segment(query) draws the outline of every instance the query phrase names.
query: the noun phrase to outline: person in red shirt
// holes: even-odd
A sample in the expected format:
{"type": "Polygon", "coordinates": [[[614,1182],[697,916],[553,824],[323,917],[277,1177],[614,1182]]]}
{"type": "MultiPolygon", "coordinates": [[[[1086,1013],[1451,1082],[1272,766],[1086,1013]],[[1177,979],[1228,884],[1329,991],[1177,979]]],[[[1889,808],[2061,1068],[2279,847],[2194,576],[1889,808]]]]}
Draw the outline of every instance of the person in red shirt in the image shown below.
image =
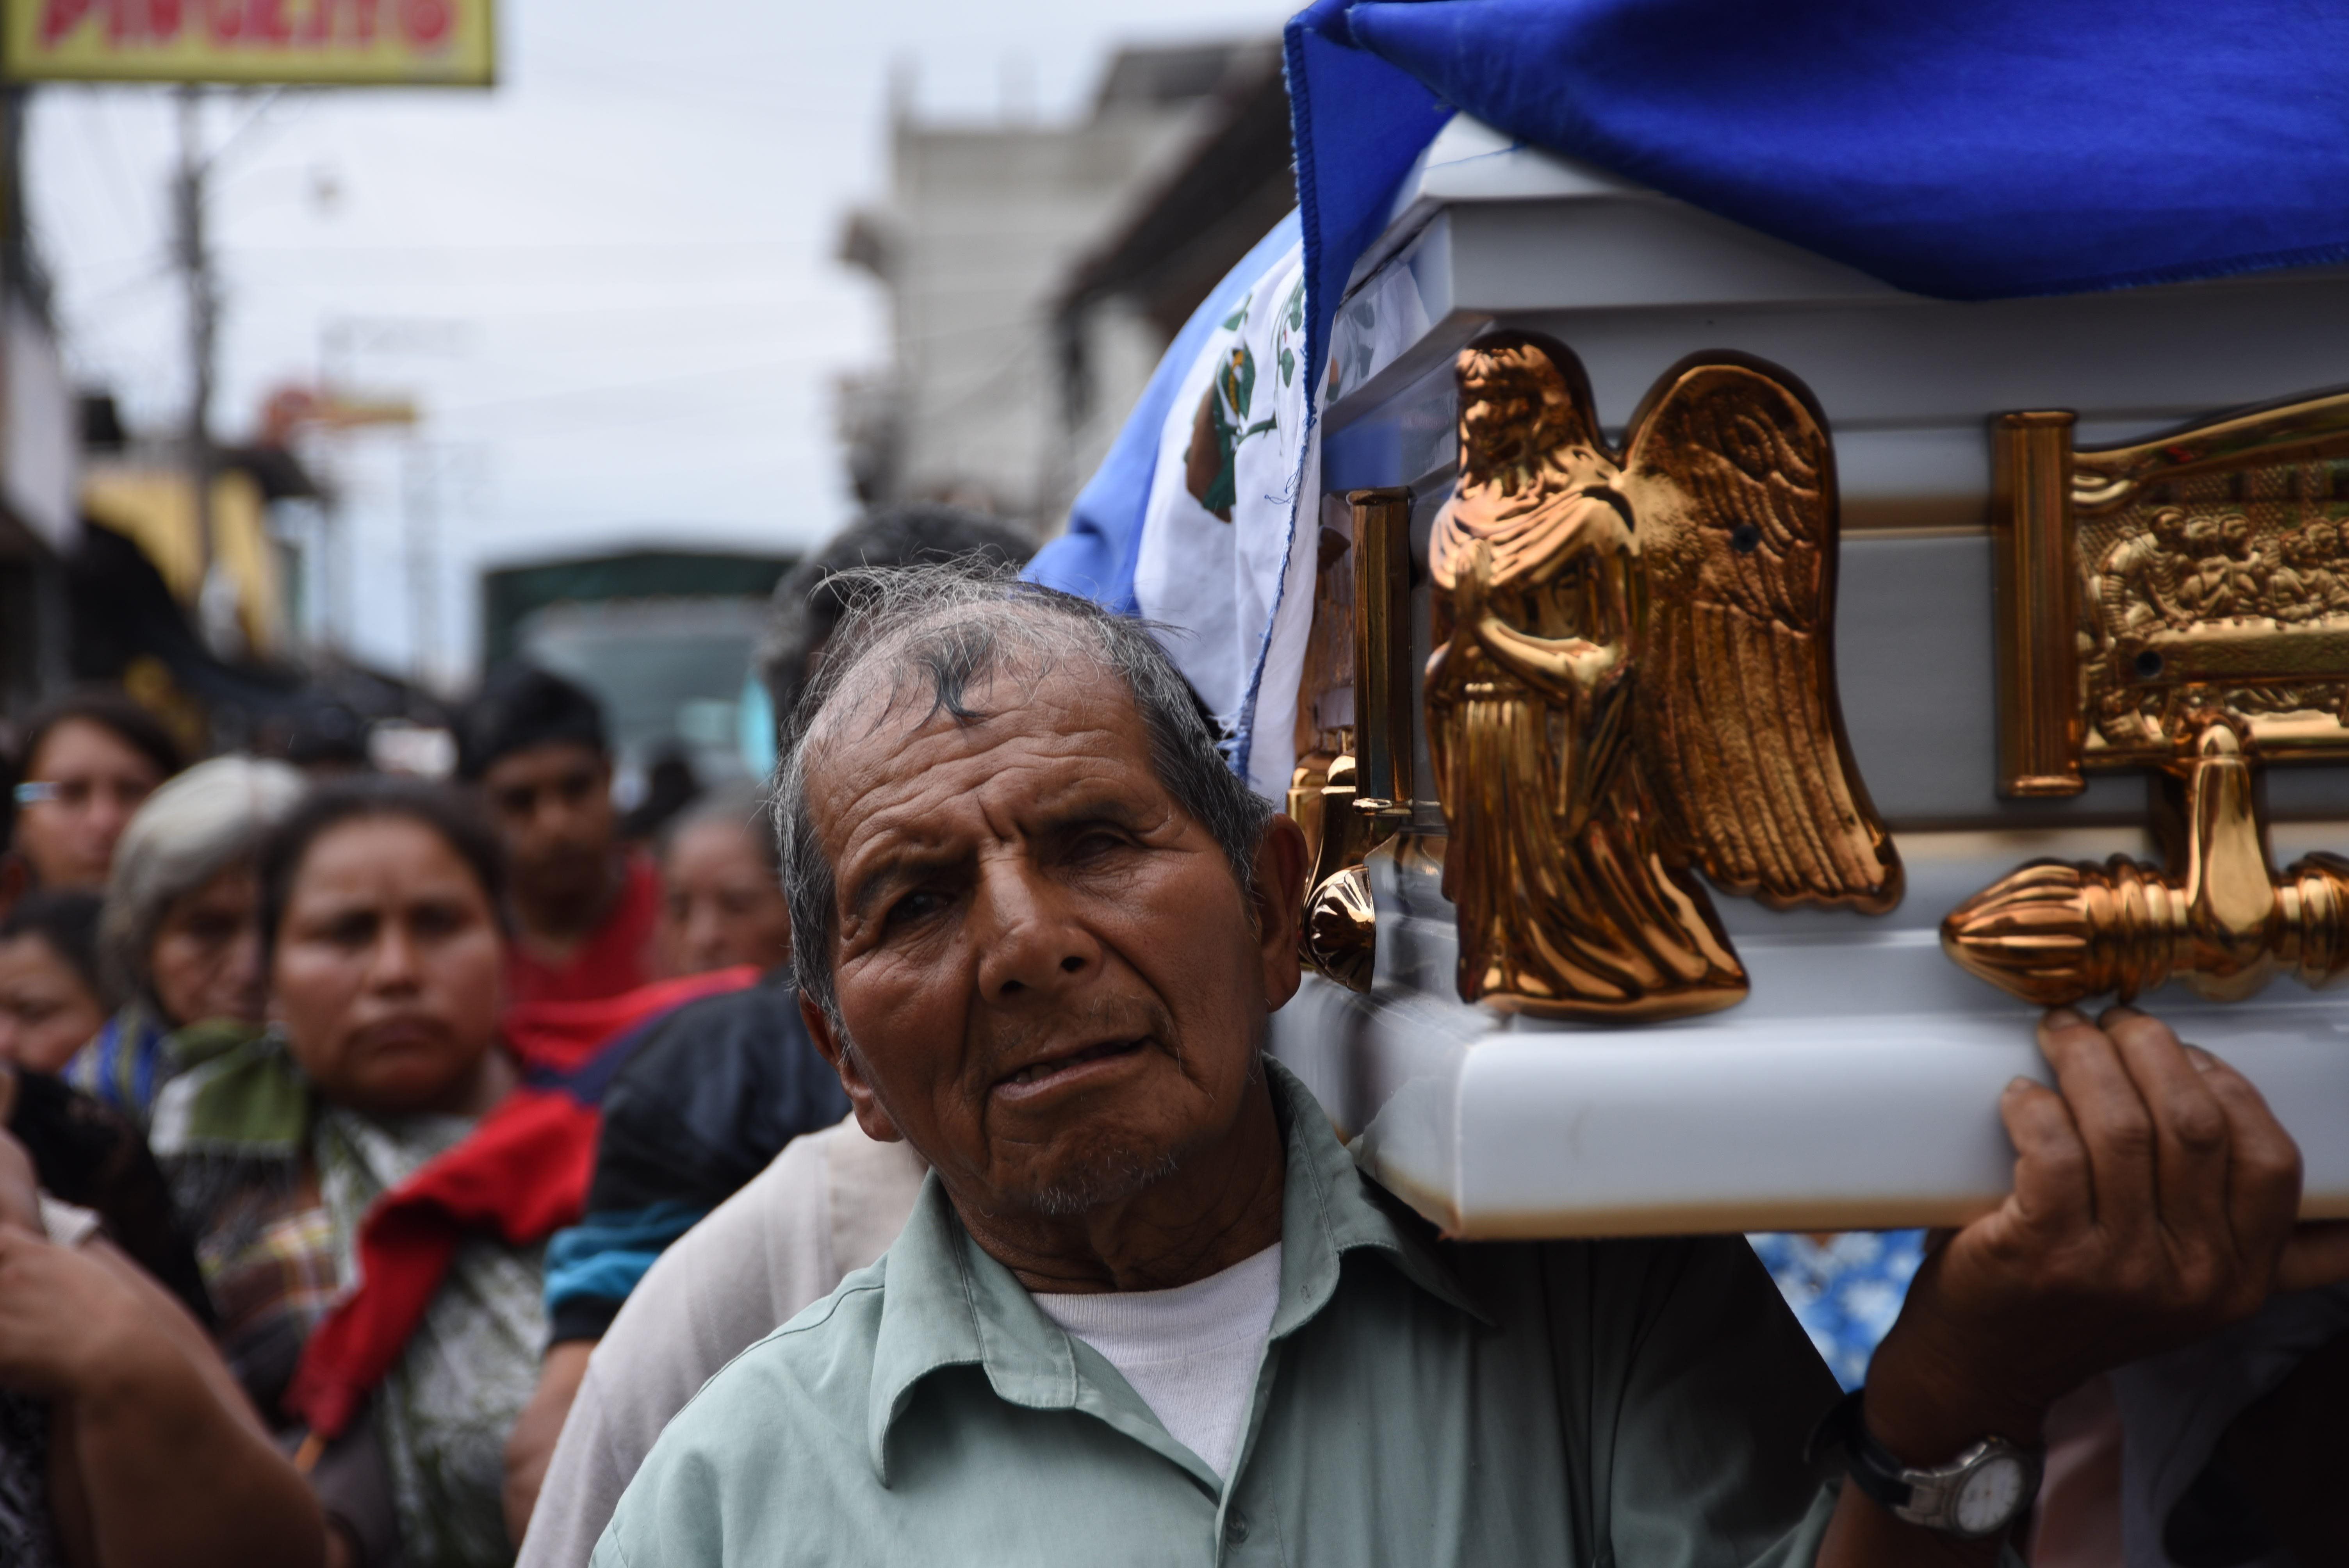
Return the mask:
{"type": "Polygon", "coordinates": [[[611,791],[612,768],[602,708],[594,696],[570,680],[518,664],[495,672],[460,724],[459,773],[476,786],[502,841],[510,873],[509,903],[514,931],[507,968],[506,1000],[510,1005],[602,999],[633,989],[658,977],[656,945],[662,902],[658,876],[648,859],[620,843],[611,791]]]}

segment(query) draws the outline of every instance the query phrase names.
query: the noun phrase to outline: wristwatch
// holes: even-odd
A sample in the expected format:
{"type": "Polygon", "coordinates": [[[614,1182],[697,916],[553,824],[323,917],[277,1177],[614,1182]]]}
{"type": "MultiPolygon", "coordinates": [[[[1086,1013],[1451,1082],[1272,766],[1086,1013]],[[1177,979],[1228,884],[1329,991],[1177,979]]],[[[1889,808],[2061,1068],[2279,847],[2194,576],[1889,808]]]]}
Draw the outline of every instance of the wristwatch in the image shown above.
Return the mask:
{"type": "Polygon", "coordinates": [[[1930,1469],[1909,1468],[1868,1434],[1862,1416],[1863,1390],[1855,1389],[1837,1403],[1813,1434],[1808,1449],[1813,1462],[1828,1453],[1839,1454],[1856,1486],[1898,1518],[1918,1526],[1959,1538],[1978,1539],[2005,1532],[2033,1504],[2042,1482],[2044,1449],[2025,1449],[1994,1436],[1975,1443],[1947,1465],[1930,1469]]]}

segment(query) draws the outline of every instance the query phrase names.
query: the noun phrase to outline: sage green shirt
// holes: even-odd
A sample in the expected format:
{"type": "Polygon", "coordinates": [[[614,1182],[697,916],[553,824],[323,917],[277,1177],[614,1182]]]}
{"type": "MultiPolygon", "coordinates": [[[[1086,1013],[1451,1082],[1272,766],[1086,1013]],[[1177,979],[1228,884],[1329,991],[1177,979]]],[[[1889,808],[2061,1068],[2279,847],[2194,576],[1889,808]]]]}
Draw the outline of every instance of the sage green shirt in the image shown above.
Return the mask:
{"type": "Polygon", "coordinates": [[[933,1175],[887,1254],[730,1364],[673,1419],[627,1490],[593,1558],[595,1568],[825,1564],[1232,1564],[1661,1568],[1810,1563],[1832,1507],[1832,1492],[1801,1459],[1806,1438],[1838,1389],[1743,1239],[1450,1244],[1361,1174],[1305,1088],[1275,1063],[1270,1075],[1288,1139],[1279,1300],[1230,1483],[1179,1444],[1105,1358],[1049,1321],[1009,1272],[973,1243],[933,1175]]]}

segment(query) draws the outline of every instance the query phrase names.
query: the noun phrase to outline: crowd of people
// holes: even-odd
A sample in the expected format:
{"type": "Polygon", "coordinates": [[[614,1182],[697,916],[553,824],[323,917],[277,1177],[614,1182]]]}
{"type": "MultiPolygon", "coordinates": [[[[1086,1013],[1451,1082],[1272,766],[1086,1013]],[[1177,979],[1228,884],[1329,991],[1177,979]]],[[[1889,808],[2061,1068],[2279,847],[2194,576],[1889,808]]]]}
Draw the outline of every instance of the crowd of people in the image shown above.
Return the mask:
{"type": "MultiPolygon", "coordinates": [[[[2297,1475],[2343,1376],[2344,1238],[2295,1226],[2297,1156],[2251,1087],[2142,1015],[2051,1016],[2041,1035],[2059,1087],[2014,1086],[2002,1109],[2021,1158],[2008,1207],[1934,1246],[1898,1240],[1857,1359],[1829,1368],[1744,1239],[1454,1244],[1359,1174],[1306,1088],[1262,1054],[1267,1016],[1297,989],[1303,839],[1231,774],[1193,692],[1139,623],[1015,580],[1024,544],[983,517],[919,507],[864,520],[787,576],[760,660],[788,731],[776,779],[672,796],[664,820],[623,821],[600,708],[580,686],[527,665],[495,671],[460,718],[456,779],[441,782],[232,754],[189,763],[172,736],[119,694],[75,692],[21,729],[0,918],[0,1563],[564,1567],[832,1562],[1991,1563],[2002,1538],[2082,1568],[2130,1506],[2313,1563],[2340,1531],[2297,1475]],[[1980,1542],[1924,1527],[1849,1467],[1934,1463],[1988,1442],[2054,1452],[2037,1522],[1980,1542]],[[2169,1433],[2175,1470],[2136,1501],[2096,1457],[2119,1429],[2169,1433]],[[2266,1369],[2204,1400],[2209,1358],[2266,1369]]],[[[1816,1237],[1812,1270],[1885,1245],[1816,1237]]]]}
{"type": "MultiPolygon", "coordinates": [[[[498,669],[460,717],[456,779],[438,781],[233,753],[191,761],[168,728],[117,690],[79,688],[31,715],[15,737],[0,879],[0,1563],[474,1564],[512,1562],[592,1348],[654,1260],[803,1133],[839,1132],[849,1104],[799,1020],[789,976],[790,920],[761,792],[748,782],[661,791],[660,811],[617,812],[604,715],[588,691],[543,669],[498,669]]],[[[1021,560],[1018,536],[974,514],[922,507],[875,514],[805,562],[781,590],[762,661],[786,712],[842,609],[823,581],[841,566],[970,555],[1021,560]]],[[[793,1280],[792,1310],[880,1251],[912,1198],[850,1173],[843,1216],[868,1190],[879,1205],[849,1251],[793,1280]]]]}

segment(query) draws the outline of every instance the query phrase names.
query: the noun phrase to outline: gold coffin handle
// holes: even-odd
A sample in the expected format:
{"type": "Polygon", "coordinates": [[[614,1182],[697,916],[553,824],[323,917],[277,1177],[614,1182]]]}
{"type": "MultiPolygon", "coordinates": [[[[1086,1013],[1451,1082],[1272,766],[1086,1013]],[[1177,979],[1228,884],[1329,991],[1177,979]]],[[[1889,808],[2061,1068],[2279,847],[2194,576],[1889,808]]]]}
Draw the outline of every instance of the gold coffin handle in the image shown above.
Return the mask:
{"type": "Polygon", "coordinates": [[[2174,977],[2202,996],[2229,1002],[2251,995],[2279,972],[2290,971],[2313,987],[2349,974],[2349,861],[2330,854],[2309,855],[2279,875],[2271,869],[2257,807],[2251,759],[2232,726],[2216,721],[2203,729],[2193,758],[2172,770],[2171,862],[2167,872],[2119,856],[2104,865],[2039,861],[2023,866],[1952,911],[1942,924],[1943,949],[1965,970],[2034,1005],[2062,1006],[2112,993],[2125,1003],[2174,977]]]}

